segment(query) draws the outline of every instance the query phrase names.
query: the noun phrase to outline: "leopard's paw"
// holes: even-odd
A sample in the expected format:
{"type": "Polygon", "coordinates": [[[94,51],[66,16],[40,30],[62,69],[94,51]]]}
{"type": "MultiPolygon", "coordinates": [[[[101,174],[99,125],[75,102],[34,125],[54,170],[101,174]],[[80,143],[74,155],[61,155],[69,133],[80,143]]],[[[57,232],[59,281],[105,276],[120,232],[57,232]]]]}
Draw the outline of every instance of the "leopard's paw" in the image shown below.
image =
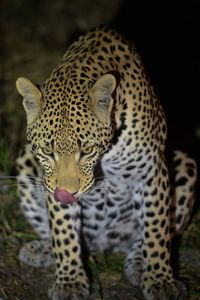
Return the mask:
{"type": "Polygon", "coordinates": [[[48,267],[54,264],[54,259],[51,249],[52,251],[51,241],[49,240],[35,240],[25,244],[20,250],[19,257],[20,261],[21,261],[33,267],[48,267]]]}
{"type": "Polygon", "coordinates": [[[80,283],[76,282],[74,283],[67,283],[69,284],[63,283],[55,283],[53,286],[49,291],[48,295],[50,300],[84,300],[88,299],[89,295],[89,285],[86,283],[80,283]]]}
{"type": "Polygon", "coordinates": [[[164,282],[155,283],[150,286],[146,287],[144,290],[145,299],[150,300],[183,300],[187,299],[187,290],[184,284],[176,280],[173,280],[169,282],[163,281],[164,282]]]}

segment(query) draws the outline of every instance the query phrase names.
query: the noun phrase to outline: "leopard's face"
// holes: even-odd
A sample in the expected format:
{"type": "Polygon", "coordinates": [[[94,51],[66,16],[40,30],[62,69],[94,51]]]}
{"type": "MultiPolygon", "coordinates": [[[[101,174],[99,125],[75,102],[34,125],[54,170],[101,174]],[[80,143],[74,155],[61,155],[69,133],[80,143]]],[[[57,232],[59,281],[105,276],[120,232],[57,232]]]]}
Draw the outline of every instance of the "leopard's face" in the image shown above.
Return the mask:
{"type": "Polygon", "coordinates": [[[32,146],[33,151],[44,170],[44,182],[47,189],[52,193],[57,188],[66,190],[70,193],[80,195],[86,192],[94,183],[94,169],[102,154],[109,148],[112,135],[112,126],[104,127],[92,114],[88,112],[88,118],[85,122],[79,118],[74,118],[74,124],[77,120],[80,121],[79,126],[74,126],[70,123],[65,123],[66,119],[64,117],[59,121],[65,124],[56,129],[53,127],[47,127],[48,119],[47,117],[46,121],[43,113],[34,124],[28,126],[27,131],[28,139],[32,146]],[[38,136],[39,132],[43,135],[38,136]],[[90,120],[93,120],[91,125],[90,120]]]}
{"type": "Polygon", "coordinates": [[[116,84],[114,76],[110,74],[105,74],[88,90],[84,90],[84,93],[78,92],[75,98],[70,91],[69,87],[67,92],[60,88],[59,91],[52,93],[49,81],[46,85],[43,90],[39,91],[31,82],[23,78],[18,79],[17,87],[24,98],[24,105],[27,115],[27,138],[37,159],[44,170],[44,183],[49,192],[53,193],[56,188],[66,191],[78,197],[90,189],[94,182],[94,173],[95,167],[104,152],[110,147],[113,135],[114,129],[111,113],[113,104],[113,99],[112,95],[116,84]]]}

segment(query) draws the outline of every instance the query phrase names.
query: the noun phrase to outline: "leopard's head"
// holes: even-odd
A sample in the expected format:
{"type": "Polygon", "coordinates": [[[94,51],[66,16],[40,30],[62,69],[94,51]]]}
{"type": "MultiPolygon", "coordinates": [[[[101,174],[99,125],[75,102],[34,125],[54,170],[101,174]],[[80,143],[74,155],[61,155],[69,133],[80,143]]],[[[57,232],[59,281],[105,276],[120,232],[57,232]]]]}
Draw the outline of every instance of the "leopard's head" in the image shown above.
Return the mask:
{"type": "Polygon", "coordinates": [[[39,87],[27,79],[22,77],[18,78],[16,85],[19,92],[23,97],[23,104],[27,117],[27,139],[31,146],[34,153],[44,170],[44,183],[48,191],[52,193],[56,191],[63,191],[79,197],[90,189],[94,182],[94,169],[102,155],[110,148],[114,132],[114,123],[112,117],[112,112],[114,100],[113,93],[116,87],[116,78],[111,74],[104,74],[97,80],[81,86],[73,86],[71,80],[61,80],[61,78],[51,78],[45,83],[43,87],[39,87]]]}

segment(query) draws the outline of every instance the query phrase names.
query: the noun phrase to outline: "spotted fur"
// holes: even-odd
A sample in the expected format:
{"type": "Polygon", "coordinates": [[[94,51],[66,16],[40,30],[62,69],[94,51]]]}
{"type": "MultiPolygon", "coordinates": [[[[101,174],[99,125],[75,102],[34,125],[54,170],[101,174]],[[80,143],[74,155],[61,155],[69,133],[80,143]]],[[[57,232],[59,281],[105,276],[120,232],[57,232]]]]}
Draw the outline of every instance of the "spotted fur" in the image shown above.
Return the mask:
{"type": "MultiPolygon", "coordinates": [[[[22,201],[22,206],[27,217],[42,239],[48,242],[52,237],[52,252],[55,259],[47,258],[48,264],[55,260],[56,272],[55,283],[49,292],[49,297],[54,300],[68,299],[79,300],[89,298],[89,283],[83,266],[81,241],[83,237],[85,246],[91,251],[118,251],[126,253],[125,270],[127,277],[133,285],[140,286],[147,300],[176,299],[185,299],[185,290],[180,282],[174,280],[170,263],[170,245],[172,235],[182,229],[190,218],[194,200],[194,186],[196,178],[196,165],[193,159],[178,151],[174,153],[173,185],[169,176],[169,169],[165,156],[165,149],[167,130],[164,112],[133,44],[116,32],[104,26],[100,26],[82,36],[70,46],[60,63],[43,86],[37,86],[25,78],[18,78],[17,83],[18,90],[23,97],[23,103],[27,116],[27,139],[29,144],[25,148],[25,152],[18,158],[19,182],[19,191],[22,201]],[[62,204],[52,195],[56,189],[68,192],[76,199],[73,203],[62,204]],[[47,215],[50,221],[50,231],[49,228],[47,215]]],[[[28,257],[27,253],[31,253],[30,249],[37,246],[28,244],[21,249],[21,259],[34,266],[34,259],[28,257]]],[[[35,266],[38,260],[42,261],[40,254],[35,260],[35,266]]]]}

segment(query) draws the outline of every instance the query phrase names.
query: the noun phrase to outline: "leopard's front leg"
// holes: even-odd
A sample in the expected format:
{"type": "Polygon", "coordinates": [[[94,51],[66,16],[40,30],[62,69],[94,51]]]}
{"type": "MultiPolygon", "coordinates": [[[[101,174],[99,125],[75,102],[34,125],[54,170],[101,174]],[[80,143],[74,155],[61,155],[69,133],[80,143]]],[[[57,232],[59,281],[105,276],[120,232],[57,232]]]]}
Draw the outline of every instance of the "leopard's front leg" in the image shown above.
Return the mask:
{"type": "Polygon", "coordinates": [[[170,214],[169,184],[168,171],[163,160],[161,159],[155,163],[154,159],[154,167],[143,186],[141,193],[140,221],[140,235],[138,241],[139,245],[134,246],[132,252],[128,255],[125,267],[129,279],[132,283],[134,285],[140,284],[146,300],[173,300],[177,299],[181,300],[185,299],[186,294],[184,286],[178,281],[174,279],[170,262],[170,214]],[[132,270],[129,268],[132,264],[132,270]]]}
{"type": "Polygon", "coordinates": [[[77,203],[69,204],[64,208],[56,202],[54,198],[49,196],[48,201],[48,206],[50,221],[50,225],[52,236],[52,243],[55,259],[56,277],[55,282],[49,291],[49,297],[53,300],[84,300],[88,298],[89,292],[89,283],[81,259],[81,249],[78,229],[80,222],[79,218],[80,216],[80,208],[77,203]]]}
{"type": "Polygon", "coordinates": [[[142,234],[143,239],[142,252],[143,258],[142,289],[147,300],[160,300],[185,299],[185,289],[182,284],[174,279],[170,262],[170,248],[171,244],[170,229],[170,191],[168,171],[164,161],[162,158],[158,158],[155,164],[152,176],[147,181],[144,190],[143,212],[144,214],[142,234]]]}

